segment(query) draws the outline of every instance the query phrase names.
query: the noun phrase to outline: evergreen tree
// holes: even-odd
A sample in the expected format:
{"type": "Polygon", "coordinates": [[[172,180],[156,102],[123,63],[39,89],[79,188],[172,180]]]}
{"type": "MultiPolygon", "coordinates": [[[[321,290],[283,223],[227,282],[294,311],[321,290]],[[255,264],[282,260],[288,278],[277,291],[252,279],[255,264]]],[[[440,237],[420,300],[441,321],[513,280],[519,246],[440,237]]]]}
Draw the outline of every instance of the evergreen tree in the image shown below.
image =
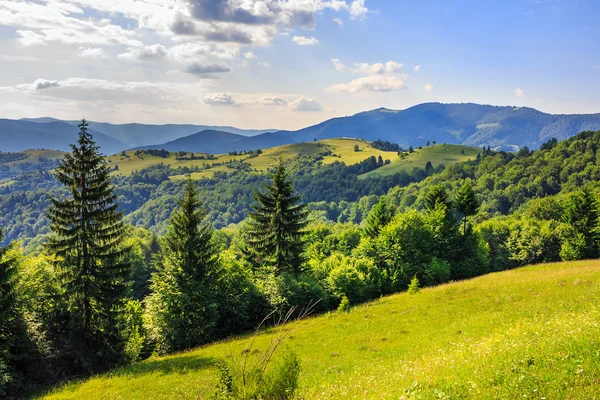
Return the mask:
{"type": "Polygon", "coordinates": [[[72,151],[60,161],[54,173],[56,177],[69,191],[69,197],[51,198],[51,206],[48,211],[52,236],[46,247],[57,256],[57,275],[64,292],[61,312],[65,317],[64,354],[68,363],[77,370],[89,372],[107,367],[122,360],[123,339],[119,331],[119,320],[126,291],[126,278],[129,273],[129,264],[124,261],[127,249],[122,245],[125,228],[109,175],[109,168],[87,129],[87,121],[81,120],[78,145],[71,145],[72,151]]]}
{"type": "Polygon", "coordinates": [[[204,343],[211,338],[211,332],[217,318],[216,305],[210,289],[210,276],[217,264],[216,252],[213,243],[213,229],[206,220],[206,215],[193,182],[190,177],[185,187],[185,193],[176,210],[171,214],[158,271],[152,278],[151,289],[152,293],[146,300],[155,335],[158,339],[158,351],[163,352],[190,348],[204,343]]]}
{"type": "Polygon", "coordinates": [[[427,161],[425,168],[425,172],[429,174],[432,173],[433,169],[434,169],[432,163],[429,161],[427,161]]]}
{"type": "Polygon", "coordinates": [[[451,208],[452,202],[446,189],[443,184],[439,184],[432,187],[426,194],[424,199],[425,205],[428,210],[432,210],[435,209],[438,203],[446,205],[447,208],[451,208]]]}
{"type": "Polygon", "coordinates": [[[395,207],[389,205],[384,197],[381,197],[378,202],[373,207],[366,218],[363,230],[364,235],[373,238],[377,237],[382,228],[386,226],[392,219],[395,214],[395,207]]]}
{"type": "Polygon", "coordinates": [[[444,185],[440,184],[434,186],[426,193],[424,201],[427,209],[427,220],[437,245],[431,252],[438,258],[450,261],[454,259],[456,248],[455,244],[457,236],[457,230],[458,224],[454,213],[452,209],[453,205],[448,193],[444,185]]]}
{"type": "Polygon", "coordinates": [[[600,254],[599,242],[600,238],[599,226],[600,222],[600,212],[597,199],[591,189],[586,186],[570,196],[564,207],[563,220],[569,227],[563,248],[563,253],[570,253],[572,257],[563,257],[573,259],[586,259],[597,258],[600,254]]]}
{"type": "Polygon", "coordinates": [[[480,206],[480,203],[474,190],[471,180],[467,179],[463,185],[459,189],[455,198],[455,202],[456,210],[462,215],[463,229],[463,235],[467,235],[467,227],[468,217],[476,214],[480,206]]]}
{"type": "MultiPolygon", "coordinates": [[[[0,248],[0,397],[7,396],[10,382],[14,377],[12,367],[13,350],[15,338],[15,324],[16,314],[14,309],[16,297],[15,289],[17,276],[17,270],[14,261],[7,257],[8,250],[8,246],[0,248]]],[[[3,238],[3,230],[0,229],[0,243],[3,238]]]]}
{"type": "Polygon", "coordinates": [[[265,185],[266,193],[254,191],[254,199],[257,204],[253,206],[253,210],[250,214],[247,244],[254,264],[269,267],[278,272],[299,273],[303,258],[305,228],[308,222],[307,218],[308,214],[304,205],[299,204],[300,196],[295,193],[292,182],[286,171],[281,159],[272,177],[272,185],[265,185]]]}

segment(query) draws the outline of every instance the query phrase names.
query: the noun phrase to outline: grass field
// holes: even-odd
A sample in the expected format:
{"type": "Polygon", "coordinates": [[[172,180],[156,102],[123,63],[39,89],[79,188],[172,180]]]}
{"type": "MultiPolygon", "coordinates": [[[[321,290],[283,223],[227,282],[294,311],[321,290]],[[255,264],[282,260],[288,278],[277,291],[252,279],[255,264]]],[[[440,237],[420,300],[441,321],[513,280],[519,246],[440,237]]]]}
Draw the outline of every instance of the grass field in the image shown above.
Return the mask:
{"type": "Polygon", "coordinates": [[[60,151],[50,150],[34,150],[26,150],[19,153],[28,154],[28,157],[24,159],[3,164],[12,168],[13,167],[25,163],[34,163],[39,162],[41,156],[42,157],[53,160],[56,159],[63,158],[65,153],[60,151]]]}
{"type": "Polygon", "coordinates": [[[418,149],[411,153],[403,159],[396,157],[390,158],[391,163],[382,167],[359,176],[359,180],[375,176],[385,176],[404,171],[410,174],[415,167],[424,168],[429,160],[435,168],[441,164],[448,166],[451,164],[475,159],[477,155],[482,149],[468,146],[449,144],[436,144],[436,145],[418,149]]]}
{"type": "MultiPolygon", "coordinates": [[[[173,168],[199,166],[206,164],[220,164],[203,171],[191,174],[193,179],[198,179],[202,177],[210,177],[217,171],[233,172],[233,170],[222,164],[226,162],[243,160],[250,164],[252,169],[258,172],[264,172],[278,163],[279,158],[286,160],[294,158],[301,154],[318,154],[330,150],[332,154],[323,158],[325,164],[341,161],[349,165],[358,163],[372,156],[379,157],[391,160],[398,157],[396,153],[374,149],[369,142],[356,139],[330,139],[317,142],[309,142],[280,146],[266,149],[257,157],[251,158],[247,155],[232,156],[227,154],[217,155],[215,160],[177,160],[174,152],[167,158],[145,155],[136,156],[134,151],[126,151],[127,157],[123,157],[121,153],[107,157],[110,167],[118,166],[117,173],[127,175],[145,168],[161,163],[168,165],[173,168]],[[360,151],[355,152],[353,147],[358,143],[360,151]]],[[[183,174],[170,177],[173,179],[187,178],[183,174]]]]}
{"type": "MultiPolygon", "coordinates": [[[[302,364],[301,395],[307,399],[484,399],[599,399],[600,393],[600,260],[532,266],[426,289],[412,295],[405,293],[394,295],[354,308],[348,313],[333,313],[300,321],[287,346],[298,354],[302,364]]],[[[155,358],[82,382],[71,383],[39,397],[51,399],[209,399],[218,377],[216,365],[232,354],[239,354],[248,342],[248,338],[239,338],[168,357],[155,358]]],[[[258,347],[265,346],[271,332],[259,336],[258,347]]]]}

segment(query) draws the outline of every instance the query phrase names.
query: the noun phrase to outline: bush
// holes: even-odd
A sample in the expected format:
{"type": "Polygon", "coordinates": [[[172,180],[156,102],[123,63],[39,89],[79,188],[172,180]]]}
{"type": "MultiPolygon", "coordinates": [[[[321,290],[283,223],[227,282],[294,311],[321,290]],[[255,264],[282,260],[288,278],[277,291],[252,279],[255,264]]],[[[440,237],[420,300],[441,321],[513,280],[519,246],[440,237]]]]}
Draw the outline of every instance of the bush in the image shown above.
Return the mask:
{"type": "MultiPolygon", "coordinates": [[[[340,300],[345,296],[351,304],[363,302],[379,296],[387,285],[387,276],[377,268],[372,260],[364,258],[360,259],[342,256],[333,256],[337,264],[330,271],[326,281],[326,285],[333,297],[340,300]]],[[[335,264],[329,259],[324,261],[328,264],[335,264]]]]}
{"type": "Polygon", "coordinates": [[[425,284],[429,285],[433,285],[445,283],[450,280],[451,272],[451,268],[450,264],[446,261],[434,257],[426,268],[424,276],[425,284]]]}
{"type": "Polygon", "coordinates": [[[408,293],[411,294],[415,294],[419,292],[420,290],[419,281],[415,274],[411,280],[410,284],[408,286],[408,293]]]}
{"type": "Polygon", "coordinates": [[[338,312],[348,312],[350,309],[350,303],[347,297],[344,295],[342,298],[340,303],[337,309],[338,312]]]}

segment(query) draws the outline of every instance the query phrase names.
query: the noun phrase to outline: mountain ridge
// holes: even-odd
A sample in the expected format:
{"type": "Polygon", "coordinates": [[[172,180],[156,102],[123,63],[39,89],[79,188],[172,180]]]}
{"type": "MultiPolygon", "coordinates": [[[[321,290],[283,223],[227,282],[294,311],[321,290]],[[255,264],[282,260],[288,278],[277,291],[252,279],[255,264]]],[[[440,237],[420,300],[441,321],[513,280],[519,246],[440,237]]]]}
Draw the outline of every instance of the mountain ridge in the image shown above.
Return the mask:
{"type": "MultiPolygon", "coordinates": [[[[252,150],[307,141],[347,137],[373,141],[379,139],[396,143],[405,148],[423,146],[427,141],[475,146],[490,146],[499,150],[516,150],[522,147],[536,148],[553,137],[561,141],[582,131],[600,129],[600,113],[588,114],[549,114],[530,107],[502,106],[468,103],[441,103],[432,102],[419,104],[399,111],[382,107],[357,113],[353,115],[332,118],[298,130],[243,130],[231,127],[208,127],[197,125],[149,125],[133,123],[118,125],[100,122],[90,122],[90,128],[125,144],[116,151],[128,149],[165,149],[171,151],[188,151],[210,153],[227,153],[233,151],[252,150]]],[[[0,130],[0,146],[7,140],[0,130]]],[[[14,150],[22,150],[33,147],[31,143],[14,150]]],[[[48,122],[51,118],[46,117],[35,120],[48,122]]],[[[57,121],[67,124],[75,124],[75,121],[57,121]]],[[[12,120],[22,124],[26,120],[12,120]]],[[[116,146],[105,146],[113,150],[116,146]]]]}

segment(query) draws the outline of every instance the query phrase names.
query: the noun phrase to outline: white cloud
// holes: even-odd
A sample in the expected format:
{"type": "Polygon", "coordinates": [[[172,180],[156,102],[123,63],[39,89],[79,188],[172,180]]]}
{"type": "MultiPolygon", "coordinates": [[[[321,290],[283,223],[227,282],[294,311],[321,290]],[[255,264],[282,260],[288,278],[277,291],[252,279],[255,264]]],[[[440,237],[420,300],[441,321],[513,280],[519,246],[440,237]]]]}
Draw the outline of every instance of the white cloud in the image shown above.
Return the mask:
{"type": "Polygon", "coordinates": [[[315,99],[303,96],[292,102],[291,102],[289,106],[292,111],[307,112],[317,112],[322,111],[323,108],[315,99]]]}
{"type": "Polygon", "coordinates": [[[84,57],[93,58],[105,58],[108,56],[106,52],[101,48],[81,48],[80,55],[84,57]]]}
{"type": "Polygon", "coordinates": [[[229,94],[223,93],[211,93],[213,94],[208,94],[201,97],[202,101],[207,104],[211,105],[232,106],[236,105],[235,101],[229,94]]]}
{"type": "Polygon", "coordinates": [[[250,52],[246,52],[245,54],[244,52],[244,57],[248,60],[256,59],[256,55],[254,53],[250,52]]]}
{"type": "Polygon", "coordinates": [[[159,44],[154,45],[141,47],[142,48],[133,48],[128,50],[130,51],[118,55],[118,58],[131,60],[142,61],[159,61],[163,59],[167,56],[167,50],[164,46],[159,44]]]}
{"type": "Polygon", "coordinates": [[[415,65],[413,68],[414,71],[417,72],[420,70],[421,66],[419,65],[415,65]]]}
{"type": "Polygon", "coordinates": [[[333,63],[336,70],[341,72],[345,71],[346,67],[339,59],[335,58],[331,58],[332,63],[333,63]]]}
{"type": "Polygon", "coordinates": [[[68,44],[93,44],[141,46],[141,42],[135,38],[138,34],[134,31],[125,29],[118,25],[113,25],[109,19],[100,19],[84,16],[83,10],[77,6],[70,3],[55,0],[41,3],[22,1],[0,1],[0,25],[15,27],[20,37],[18,40],[25,45],[31,45],[52,42],[58,42],[68,44]]]}
{"type": "Polygon", "coordinates": [[[361,18],[365,16],[367,14],[368,10],[365,6],[365,0],[355,0],[351,3],[350,8],[350,13],[353,18],[361,18]]]}
{"type": "Polygon", "coordinates": [[[275,96],[265,96],[260,100],[260,104],[268,106],[284,106],[288,104],[283,98],[275,96]]]}
{"type": "Polygon", "coordinates": [[[46,45],[46,42],[44,36],[29,30],[17,30],[18,37],[17,41],[24,46],[42,45],[46,45]]]}
{"type": "Polygon", "coordinates": [[[332,21],[333,22],[339,26],[342,27],[344,24],[343,20],[342,20],[339,18],[333,18],[332,21]]]}
{"type": "Polygon", "coordinates": [[[371,76],[362,77],[345,84],[338,84],[330,86],[327,91],[332,93],[341,92],[348,92],[353,94],[361,92],[387,92],[402,89],[406,87],[405,83],[399,76],[393,75],[369,75],[371,76]]]}
{"type": "Polygon", "coordinates": [[[517,88],[513,91],[517,97],[522,97],[524,96],[524,92],[521,88],[517,88]]]}
{"type": "Polygon", "coordinates": [[[368,75],[379,74],[391,74],[399,72],[403,68],[403,64],[393,61],[389,61],[385,63],[377,63],[373,64],[363,63],[359,63],[355,64],[354,72],[360,73],[368,75]]]}
{"type": "Polygon", "coordinates": [[[423,88],[426,92],[430,93],[434,91],[434,87],[430,84],[425,84],[423,87],[423,88]]]}
{"type": "Polygon", "coordinates": [[[259,62],[256,64],[264,68],[270,68],[270,64],[267,62],[259,62]]]}
{"type": "Polygon", "coordinates": [[[292,40],[297,44],[301,46],[304,46],[315,45],[319,43],[318,39],[314,38],[314,37],[294,36],[292,40]]]}

